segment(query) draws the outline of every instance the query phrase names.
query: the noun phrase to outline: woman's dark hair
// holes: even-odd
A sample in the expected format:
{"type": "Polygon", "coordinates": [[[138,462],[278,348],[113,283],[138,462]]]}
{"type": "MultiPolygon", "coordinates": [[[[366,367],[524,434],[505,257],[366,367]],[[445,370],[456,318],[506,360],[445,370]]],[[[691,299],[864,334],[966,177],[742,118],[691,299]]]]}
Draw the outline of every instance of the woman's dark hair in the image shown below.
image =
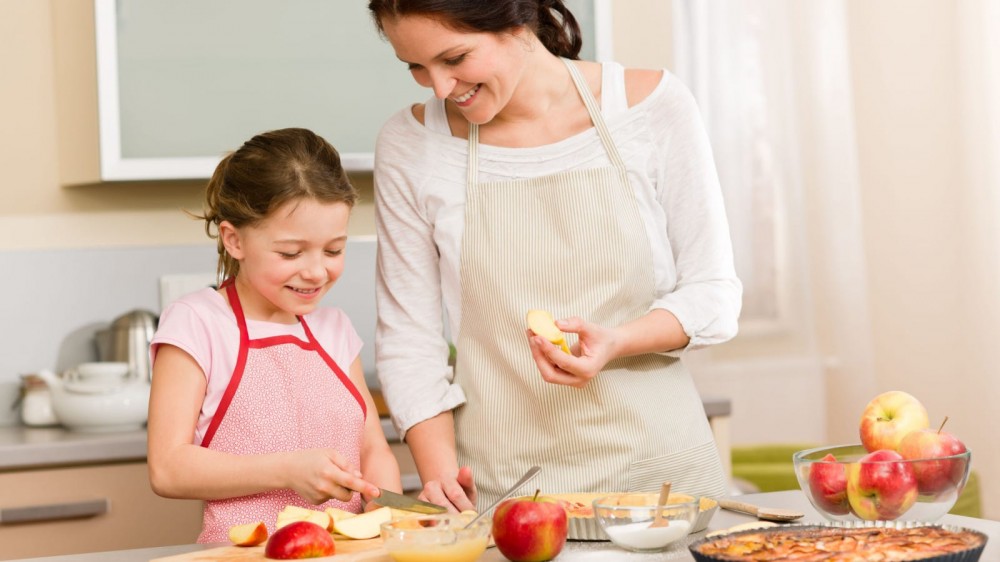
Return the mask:
{"type": "Polygon", "coordinates": [[[532,30],[548,50],[555,55],[571,59],[578,59],[582,44],[580,28],[574,16],[561,0],[369,0],[369,9],[380,32],[384,35],[383,21],[406,16],[418,15],[437,19],[446,25],[460,31],[500,33],[522,26],[532,30]]]}
{"type": "Polygon", "coordinates": [[[353,208],[358,196],[342,166],[339,154],[325,139],[306,129],[289,128],[262,133],[245,142],[239,149],[225,156],[216,168],[207,185],[204,215],[194,216],[205,221],[205,230],[209,237],[218,239],[219,264],[218,273],[220,279],[233,277],[239,272],[239,263],[228,254],[218,233],[218,225],[226,220],[238,228],[257,225],[287,202],[307,198],[326,203],[344,203],[353,208]]]}

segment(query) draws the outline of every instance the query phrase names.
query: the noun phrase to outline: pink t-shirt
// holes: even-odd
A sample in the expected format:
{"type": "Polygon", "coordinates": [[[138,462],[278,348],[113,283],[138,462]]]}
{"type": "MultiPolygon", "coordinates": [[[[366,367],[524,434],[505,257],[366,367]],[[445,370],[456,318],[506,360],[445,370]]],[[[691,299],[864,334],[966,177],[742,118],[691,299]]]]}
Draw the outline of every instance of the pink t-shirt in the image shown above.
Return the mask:
{"type": "MultiPolygon", "coordinates": [[[[158,327],[151,344],[151,352],[154,362],[159,344],[174,345],[190,355],[202,369],[207,379],[206,395],[201,408],[193,442],[200,444],[227,387],[235,367],[239,348],[239,330],[234,313],[227,300],[214,289],[205,288],[180,298],[167,306],[160,316],[158,327]]],[[[358,356],[363,344],[346,313],[337,308],[321,307],[304,317],[317,341],[344,372],[349,375],[352,363],[358,356]]],[[[247,328],[251,339],[283,335],[292,335],[303,341],[308,341],[301,323],[285,324],[247,319],[247,328]]]]}

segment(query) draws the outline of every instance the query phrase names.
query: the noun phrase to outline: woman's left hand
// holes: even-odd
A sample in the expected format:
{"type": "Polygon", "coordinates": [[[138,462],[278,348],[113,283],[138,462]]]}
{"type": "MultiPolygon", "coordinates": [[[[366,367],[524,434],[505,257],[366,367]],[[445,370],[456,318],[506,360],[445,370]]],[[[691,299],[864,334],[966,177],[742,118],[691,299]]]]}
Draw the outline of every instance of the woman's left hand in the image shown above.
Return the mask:
{"type": "Polygon", "coordinates": [[[576,316],[555,323],[564,332],[578,334],[578,343],[573,346],[569,355],[543,337],[539,336],[528,330],[529,344],[531,352],[542,377],[546,382],[581,388],[585,387],[616,355],[618,334],[616,330],[587,322],[576,316]]]}

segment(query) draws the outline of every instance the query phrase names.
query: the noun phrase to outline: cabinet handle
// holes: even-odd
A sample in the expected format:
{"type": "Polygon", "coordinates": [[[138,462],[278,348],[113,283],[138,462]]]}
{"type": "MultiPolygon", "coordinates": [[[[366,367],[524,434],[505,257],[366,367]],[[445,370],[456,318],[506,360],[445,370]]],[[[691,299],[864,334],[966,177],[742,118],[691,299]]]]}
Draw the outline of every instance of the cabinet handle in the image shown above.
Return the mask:
{"type": "Polygon", "coordinates": [[[102,499],[30,506],[11,508],[0,508],[0,525],[35,522],[64,519],[92,517],[107,513],[111,502],[106,498],[102,499]]]}

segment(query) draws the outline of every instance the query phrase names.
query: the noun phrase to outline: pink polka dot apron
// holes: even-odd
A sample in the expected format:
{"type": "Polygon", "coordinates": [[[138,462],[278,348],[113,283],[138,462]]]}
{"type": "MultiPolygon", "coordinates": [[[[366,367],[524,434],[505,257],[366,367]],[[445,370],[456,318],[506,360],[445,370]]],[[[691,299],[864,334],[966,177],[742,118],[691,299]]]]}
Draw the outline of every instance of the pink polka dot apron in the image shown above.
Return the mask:
{"type": "MultiPolygon", "coordinates": [[[[240,455],[256,455],[312,448],[331,448],[337,450],[356,466],[360,466],[360,453],[366,409],[364,401],[355,385],[316,340],[303,317],[298,318],[309,341],[303,341],[289,334],[252,340],[234,283],[227,282],[225,289],[240,330],[240,342],[237,362],[229,384],[203,439],[202,446],[215,450],[240,455]]],[[[361,511],[361,498],[356,492],[348,503],[332,500],[318,506],[312,505],[291,489],[281,489],[252,495],[205,502],[203,528],[198,538],[199,543],[228,541],[228,528],[233,525],[262,520],[273,534],[277,513],[288,504],[317,509],[336,507],[357,513],[361,511]]]]}

